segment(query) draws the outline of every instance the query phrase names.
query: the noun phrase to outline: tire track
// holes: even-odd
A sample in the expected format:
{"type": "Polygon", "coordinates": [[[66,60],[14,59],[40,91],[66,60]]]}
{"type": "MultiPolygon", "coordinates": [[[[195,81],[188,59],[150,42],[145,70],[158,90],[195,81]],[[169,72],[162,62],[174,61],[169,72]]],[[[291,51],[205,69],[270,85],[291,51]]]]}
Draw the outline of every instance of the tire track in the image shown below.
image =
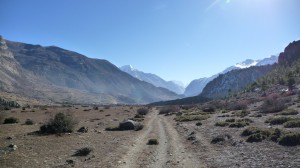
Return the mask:
{"type": "Polygon", "coordinates": [[[196,168],[206,167],[190,153],[186,150],[184,145],[181,140],[178,133],[166,117],[158,115],[158,111],[154,110],[148,117],[150,119],[146,126],[147,130],[141,134],[135,142],[133,146],[123,158],[120,166],[118,167],[127,168],[147,167],[154,168],[171,168],[176,167],[193,168],[198,167],[196,168]],[[146,145],[148,139],[156,136],[159,141],[159,145],[146,145]]]}
{"type": "Polygon", "coordinates": [[[153,123],[157,117],[157,114],[153,112],[151,112],[149,118],[151,118],[146,126],[147,130],[134,142],[133,146],[123,158],[119,167],[126,168],[134,168],[138,166],[137,161],[139,155],[145,147],[145,141],[146,139],[153,130],[154,126],[155,126],[153,123]]]}

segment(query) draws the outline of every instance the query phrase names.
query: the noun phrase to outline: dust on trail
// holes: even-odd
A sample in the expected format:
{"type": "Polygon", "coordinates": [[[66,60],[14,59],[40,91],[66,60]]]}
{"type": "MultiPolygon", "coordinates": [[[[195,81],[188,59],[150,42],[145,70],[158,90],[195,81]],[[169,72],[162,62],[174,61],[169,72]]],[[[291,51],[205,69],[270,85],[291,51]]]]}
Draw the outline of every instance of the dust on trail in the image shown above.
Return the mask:
{"type": "Polygon", "coordinates": [[[123,158],[119,166],[123,168],[138,168],[142,167],[159,168],[183,167],[186,168],[205,167],[204,165],[185,149],[184,145],[180,138],[178,133],[176,130],[168,120],[168,119],[163,116],[159,115],[157,110],[155,110],[148,116],[149,120],[145,128],[147,129],[139,137],[129,149],[127,153],[123,158]],[[149,138],[157,137],[159,144],[157,145],[150,146],[146,144],[149,138]]]}

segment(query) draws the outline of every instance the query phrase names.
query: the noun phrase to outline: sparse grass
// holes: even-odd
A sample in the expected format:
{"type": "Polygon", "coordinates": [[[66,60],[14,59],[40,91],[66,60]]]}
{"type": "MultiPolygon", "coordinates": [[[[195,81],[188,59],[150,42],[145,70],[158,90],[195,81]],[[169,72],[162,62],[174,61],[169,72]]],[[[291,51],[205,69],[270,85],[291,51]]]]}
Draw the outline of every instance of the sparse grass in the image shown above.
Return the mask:
{"type": "Polygon", "coordinates": [[[227,140],[232,138],[231,135],[227,134],[223,134],[225,135],[219,135],[213,138],[211,142],[213,144],[221,143],[227,140]]]}
{"type": "Polygon", "coordinates": [[[258,118],[262,117],[262,114],[256,114],[258,113],[252,115],[249,117],[254,117],[258,118]]]}
{"type": "Polygon", "coordinates": [[[235,122],[235,118],[229,118],[231,119],[226,119],[225,122],[235,122]]]}
{"type": "Polygon", "coordinates": [[[242,118],[245,117],[250,114],[250,112],[245,110],[240,110],[242,111],[237,111],[233,112],[233,116],[240,117],[242,118]]]}
{"type": "Polygon", "coordinates": [[[65,133],[69,133],[74,131],[74,128],[76,124],[75,119],[74,121],[73,117],[65,115],[64,113],[58,113],[53,117],[55,118],[50,119],[50,121],[46,124],[42,125],[40,128],[40,133],[43,134],[54,134],[65,133]]]}
{"type": "Polygon", "coordinates": [[[278,114],[280,115],[296,115],[300,113],[296,110],[294,109],[287,109],[282,112],[278,114]]]}
{"type": "Polygon", "coordinates": [[[141,122],[144,121],[144,118],[137,118],[133,117],[135,118],[129,118],[129,119],[137,122],[141,122]]]}
{"type": "Polygon", "coordinates": [[[92,153],[92,149],[87,147],[83,147],[85,148],[82,148],[76,151],[73,155],[74,156],[86,156],[90,154],[91,151],[92,153]]]}
{"type": "Polygon", "coordinates": [[[266,123],[270,123],[270,125],[280,125],[285,123],[291,120],[292,120],[292,118],[286,117],[274,117],[276,118],[273,117],[268,119],[264,122],[266,123]]]}
{"type": "Polygon", "coordinates": [[[209,118],[211,116],[207,115],[199,115],[201,116],[197,115],[199,116],[189,115],[184,115],[182,116],[178,116],[174,118],[176,120],[174,121],[181,122],[193,121],[200,120],[205,120],[209,118]]]}
{"type": "Polygon", "coordinates": [[[158,145],[159,143],[157,139],[149,139],[147,143],[147,145],[158,145]]]}
{"type": "Polygon", "coordinates": [[[18,121],[20,120],[14,117],[8,117],[10,118],[5,118],[3,123],[6,124],[12,124],[20,122],[18,121]]]}
{"type": "Polygon", "coordinates": [[[252,120],[248,118],[241,118],[243,119],[238,119],[237,122],[244,122],[249,123],[253,123],[253,120],[252,120]]]}
{"type": "Polygon", "coordinates": [[[229,123],[228,122],[224,122],[223,121],[215,123],[215,126],[224,127],[229,125],[229,123]]]}

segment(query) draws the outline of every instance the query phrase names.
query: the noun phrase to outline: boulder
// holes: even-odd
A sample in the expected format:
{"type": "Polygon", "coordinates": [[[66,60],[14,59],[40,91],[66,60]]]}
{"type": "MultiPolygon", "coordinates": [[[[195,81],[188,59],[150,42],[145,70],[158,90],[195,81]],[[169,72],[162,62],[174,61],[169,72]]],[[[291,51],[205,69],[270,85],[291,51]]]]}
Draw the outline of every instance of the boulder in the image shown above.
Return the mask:
{"type": "Polygon", "coordinates": [[[136,126],[136,122],[132,120],[125,120],[119,124],[119,129],[122,130],[134,130],[136,126]]]}

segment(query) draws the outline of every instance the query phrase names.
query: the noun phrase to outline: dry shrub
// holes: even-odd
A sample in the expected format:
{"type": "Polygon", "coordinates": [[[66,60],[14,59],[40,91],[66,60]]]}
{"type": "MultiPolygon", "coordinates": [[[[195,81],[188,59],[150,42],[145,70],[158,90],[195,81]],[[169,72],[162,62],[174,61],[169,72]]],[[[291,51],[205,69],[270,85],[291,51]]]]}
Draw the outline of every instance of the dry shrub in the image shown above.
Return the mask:
{"type": "Polygon", "coordinates": [[[159,112],[159,114],[167,114],[172,112],[176,112],[180,110],[178,106],[165,106],[161,108],[159,112]]]}
{"type": "Polygon", "coordinates": [[[229,110],[243,110],[247,109],[248,103],[249,105],[249,102],[245,100],[240,100],[242,101],[237,101],[228,103],[227,108],[229,110]]]}
{"type": "Polygon", "coordinates": [[[140,108],[137,110],[137,114],[142,115],[146,115],[149,111],[149,109],[147,108],[140,108]]]}
{"type": "Polygon", "coordinates": [[[64,113],[58,113],[53,117],[55,118],[51,118],[48,123],[41,126],[40,129],[40,133],[43,134],[56,134],[65,133],[69,133],[74,131],[75,126],[77,123],[72,116],[65,115],[64,113]]]}
{"type": "Polygon", "coordinates": [[[279,112],[285,109],[286,107],[285,102],[286,104],[287,98],[286,100],[282,98],[277,98],[274,96],[272,97],[268,97],[264,102],[260,108],[260,112],[265,113],[274,113],[279,112]]]}

